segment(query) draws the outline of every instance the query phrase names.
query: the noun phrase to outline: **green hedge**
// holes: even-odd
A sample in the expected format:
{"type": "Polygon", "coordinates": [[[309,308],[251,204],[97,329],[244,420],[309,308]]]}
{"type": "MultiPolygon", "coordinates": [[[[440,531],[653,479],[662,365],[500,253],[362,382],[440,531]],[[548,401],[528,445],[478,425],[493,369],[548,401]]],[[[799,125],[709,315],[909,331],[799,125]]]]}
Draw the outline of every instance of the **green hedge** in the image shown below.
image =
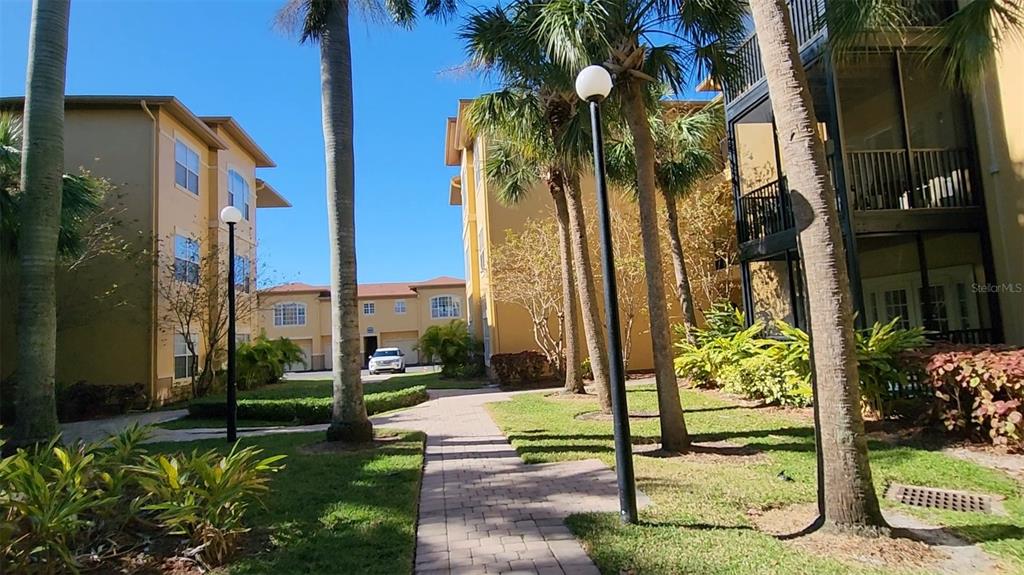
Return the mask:
{"type": "MultiPolygon", "coordinates": [[[[239,399],[238,404],[238,419],[291,422],[303,424],[329,423],[331,415],[332,398],[315,397],[311,398],[270,399],[239,399]]],[[[364,397],[368,414],[374,414],[418,404],[427,401],[428,397],[425,386],[416,386],[400,390],[367,394],[364,397]]],[[[226,405],[223,398],[204,398],[191,401],[189,407],[190,418],[220,418],[226,416],[226,405]]]]}

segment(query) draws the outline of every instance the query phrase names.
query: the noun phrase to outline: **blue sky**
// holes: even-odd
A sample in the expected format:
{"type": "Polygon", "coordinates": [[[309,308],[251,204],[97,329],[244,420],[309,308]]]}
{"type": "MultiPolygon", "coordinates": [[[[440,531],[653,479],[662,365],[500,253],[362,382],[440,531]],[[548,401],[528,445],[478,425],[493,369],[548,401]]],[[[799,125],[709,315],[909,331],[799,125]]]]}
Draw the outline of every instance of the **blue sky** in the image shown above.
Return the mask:
{"type": "MultiPolygon", "coordinates": [[[[174,95],[199,115],[233,115],[279,165],[259,173],[293,203],[294,208],[259,210],[260,258],[274,281],[329,282],[329,266],[317,48],[303,45],[272,27],[273,17],[282,0],[73,0],[71,14],[67,93],[174,95]]],[[[358,279],[362,282],[421,280],[440,275],[464,276],[459,208],[447,205],[448,180],[456,172],[443,164],[444,119],[455,112],[458,98],[473,97],[488,88],[482,79],[449,72],[463,62],[463,48],[455,37],[457,22],[447,26],[425,21],[411,31],[352,20],[355,113],[358,279]]],[[[23,95],[30,13],[30,0],[0,0],[0,96],[23,95]]]]}

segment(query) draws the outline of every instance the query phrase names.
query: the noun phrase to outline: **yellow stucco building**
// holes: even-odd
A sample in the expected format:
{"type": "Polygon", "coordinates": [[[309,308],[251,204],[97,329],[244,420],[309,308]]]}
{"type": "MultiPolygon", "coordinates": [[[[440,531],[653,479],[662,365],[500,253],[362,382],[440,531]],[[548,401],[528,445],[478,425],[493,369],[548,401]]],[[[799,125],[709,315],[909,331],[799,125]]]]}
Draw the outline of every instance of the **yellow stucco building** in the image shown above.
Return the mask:
{"type": "MultiPolygon", "coordinates": [[[[415,282],[360,284],[358,290],[359,329],[365,366],[368,356],[381,347],[396,347],[404,351],[407,365],[419,364],[421,359],[415,347],[420,337],[428,327],[466,319],[465,281],[456,278],[441,276],[427,281],[415,282]]],[[[330,297],[330,287],[289,282],[260,292],[259,325],[268,338],[286,337],[298,344],[306,358],[303,364],[288,366],[294,370],[328,370],[332,368],[331,345],[332,341],[330,297]]]]}
{"type": "MultiPolygon", "coordinates": [[[[107,179],[116,189],[107,202],[118,202],[118,234],[136,243],[147,257],[126,259],[103,255],[85,264],[73,275],[73,285],[58,284],[58,301],[73,300],[79,304],[73,313],[58,306],[57,382],[84,381],[103,384],[143,384],[154,405],[186,397],[195,361],[189,358],[180,335],[165,321],[166,303],[159,295],[159,282],[172,281],[160,271],[171,266],[180,281],[195,281],[203,255],[222,253],[227,242],[228,227],[219,220],[220,209],[230,204],[239,208],[245,217],[236,227],[236,268],[240,290],[254,291],[257,213],[260,208],[289,207],[289,203],[257,174],[257,169],[274,167],[274,162],[231,116],[197,117],[176,98],[167,96],[67,96],[65,120],[65,170],[75,174],[81,167],[98,177],[107,179]],[[103,297],[115,285],[117,298],[103,297]]],[[[15,369],[16,340],[13,309],[8,297],[3,310],[0,377],[8,377],[15,369]]],[[[242,340],[257,333],[256,313],[241,321],[237,332],[242,340]]],[[[21,113],[23,98],[0,99],[0,108],[21,113]]],[[[201,346],[201,331],[196,324],[195,332],[201,346]]]]}
{"type": "MultiPolygon", "coordinates": [[[[490,253],[498,246],[504,243],[507,230],[519,231],[528,219],[554,218],[554,205],[546,186],[539,180],[526,197],[514,206],[503,205],[489,190],[489,184],[483,171],[487,152],[486,138],[482,136],[472,137],[467,127],[466,112],[472,100],[459,100],[457,116],[447,118],[445,142],[445,165],[459,168],[459,173],[451,178],[448,194],[448,204],[462,207],[462,232],[466,274],[467,320],[473,334],[484,342],[485,358],[489,359],[491,355],[538,349],[529,312],[517,304],[498,300],[492,294],[491,286],[490,253]]],[[[648,315],[642,310],[636,316],[631,337],[631,350],[628,369],[632,371],[645,371],[654,367],[648,315]]],[[[581,178],[582,199],[586,206],[596,206],[595,187],[592,174],[588,173],[581,178]]],[[[636,205],[619,190],[610,194],[613,211],[637,211],[636,205]]],[[[681,322],[673,289],[666,285],[671,324],[681,322]]],[[[671,277],[672,269],[667,252],[663,251],[663,264],[667,278],[671,277]]],[[[586,347],[582,325],[578,333],[581,353],[586,357],[586,347]]],[[[602,284],[597,278],[596,291],[603,318],[602,284]]],[[[587,237],[595,255],[597,237],[587,237]]],[[[645,299],[647,289],[640,288],[645,299]]]]}

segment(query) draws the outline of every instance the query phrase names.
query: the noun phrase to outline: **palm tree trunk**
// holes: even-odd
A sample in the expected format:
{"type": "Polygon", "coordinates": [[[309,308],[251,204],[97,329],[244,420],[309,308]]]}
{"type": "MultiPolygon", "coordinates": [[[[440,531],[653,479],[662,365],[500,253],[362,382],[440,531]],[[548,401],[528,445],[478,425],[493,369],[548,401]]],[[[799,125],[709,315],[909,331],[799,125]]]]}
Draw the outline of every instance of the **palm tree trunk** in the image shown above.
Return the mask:
{"type": "Polygon", "coordinates": [[[662,189],[662,196],[665,202],[666,225],[670,242],[670,248],[675,276],[675,286],[681,309],[683,322],[687,340],[691,343],[696,343],[695,330],[697,326],[694,303],[686,266],[683,247],[679,233],[678,215],[676,201],[670,194],[662,189]]]}
{"type": "Polygon", "coordinates": [[[68,0],[35,0],[32,15],[23,128],[24,134],[20,193],[24,194],[19,242],[20,286],[18,305],[17,419],[12,444],[25,445],[46,441],[59,431],[55,403],[56,317],[55,280],[64,166],[64,98],[70,4],[68,0]]]}
{"type": "Polygon", "coordinates": [[[689,446],[689,439],[681,406],[671,347],[671,338],[661,258],[656,200],[657,190],[655,174],[655,148],[641,87],[635,81],[624,84],[624,101],[623,111],[635,144],[638,198],[648,297],[648,306],[655,373],[658,393],[659,413],[662,438],[662,448],[667,451],[683,451],[689,446]]]}
{"type": "Polygon", "coordinates": [[[580,351],[578,337],[579,315],[576,308],[575,277],[572,263],[571,242],[569,228],[569,216],[564,189],[564,176],[559,174],[560,182],[549,181],[549,187],[555,206],[556,218],[558,225],[563,304],[562,323],[564,355],[564,392],[570,394],[586,394],[581,372],[580,351]]]}
{"type": "Polygon", "coordinates": [[[823,145],[818,136],[810,92],[795,41],[786,0],[751,0],[750,4],[767,79],[787,176],[807,281],[813,367],[816,380],[815,398],[823,424],[819,429],[824,481],[824,527],[834,529],[852,529],[874,531],[886,527],[873,486],[860,404],[859,380],[846,260],[839,224],[835,195],[828,172],[823,145]]]}
{"type": "Polygon", "coordinates": [[[566,201],[569,213],[570,237],[577,289],[579,295],[581,314],[594,382],[597,392],[599,404],[603,412],[610,413],[611,409],[610,381],[608,374],[608,358],[598,308],[593,271],[591,265],[578,174],[567,177],[566,194],[566,201]]]}
{"type": "Polygon", "coordinates": [[[325,33],[320,43],[321,63],[322,114],[326,156],[328,217],[331,249],[331,302],[333,370],[333,402],[332,421],[327,433],[328,441],[366,441],[372,439],[373,431],[365,408],[361,378],[362,360],[358,327],[354,203],[353,100],[351,69],[351,53],[348,22],[349,11],[348,2],[331,2],[326,15],[325,33]]]}

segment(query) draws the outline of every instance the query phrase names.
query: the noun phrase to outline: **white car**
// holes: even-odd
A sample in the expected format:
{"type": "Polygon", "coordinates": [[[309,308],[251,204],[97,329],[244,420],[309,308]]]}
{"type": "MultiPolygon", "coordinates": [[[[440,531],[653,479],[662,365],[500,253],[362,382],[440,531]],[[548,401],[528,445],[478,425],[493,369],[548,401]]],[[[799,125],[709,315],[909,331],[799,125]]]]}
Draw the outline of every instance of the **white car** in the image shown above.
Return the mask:
{"type": "Polygon", "coordinates": [[[397,373],[406,373],[406,368],[404,354],[399,348],[388,347],[386,348],[378,348],[370,358],[368,367],[370,375],[375,375],[383,371],[389,371],[397,373]]]}

